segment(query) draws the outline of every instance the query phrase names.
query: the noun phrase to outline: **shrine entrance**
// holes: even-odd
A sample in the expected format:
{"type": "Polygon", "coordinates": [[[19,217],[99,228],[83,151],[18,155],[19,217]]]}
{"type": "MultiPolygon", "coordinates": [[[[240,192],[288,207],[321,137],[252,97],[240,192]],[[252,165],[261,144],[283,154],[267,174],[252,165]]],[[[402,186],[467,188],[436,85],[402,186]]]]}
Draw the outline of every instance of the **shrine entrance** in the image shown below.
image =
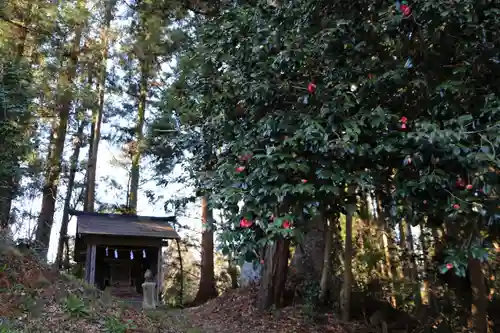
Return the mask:
{"type": "Polygon", "coordinates": [[[133,297],[143,293],[141,287],[144,280],[144,275],[147,269],[156,272],[160,271],[158,266],[159,262],[158,258],[160,254],[157,248],[153,247],[129,247],[118,246],[112,247],[102,246],[98,246],[96,250],[96,268],[95,283],[98,288],[102,290],[109,290],[114,296],[121,297],[133,297]]]}

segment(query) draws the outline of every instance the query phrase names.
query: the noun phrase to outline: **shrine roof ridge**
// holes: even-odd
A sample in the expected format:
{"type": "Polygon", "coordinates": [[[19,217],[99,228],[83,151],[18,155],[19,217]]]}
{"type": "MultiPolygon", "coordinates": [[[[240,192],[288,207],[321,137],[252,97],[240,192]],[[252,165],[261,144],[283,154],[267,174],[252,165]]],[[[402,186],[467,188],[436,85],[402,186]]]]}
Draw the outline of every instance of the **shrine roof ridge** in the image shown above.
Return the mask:
{"type": "Polygon", "coordinates": [[[77,211],[73,210],[69,213],[77,218],[77,234],[82,235],[97,235],[120,236],[131,236],[157,238],[170,239],[179,239],[180,237],[176,231],[172,227],[168,222],[176,222],[176,216],[157,217],[143,216],[132,214],[113,214],[77,211]]]}
{"type": "Polygon", "coordinates": [[[137,220],[135,219],[145,220],[165,222],[176,222],[176,217],[174,216],[156,217],[158,216],[143,216],[135,214],[123,213],[125,214],[119,213],[109,213],[89,212],[74,210],[70,210],[68,214],[75,216],[90,216],[105,217],[109,217],[113,218],[114,217],[126,219],[132,219],[137,220]]]}

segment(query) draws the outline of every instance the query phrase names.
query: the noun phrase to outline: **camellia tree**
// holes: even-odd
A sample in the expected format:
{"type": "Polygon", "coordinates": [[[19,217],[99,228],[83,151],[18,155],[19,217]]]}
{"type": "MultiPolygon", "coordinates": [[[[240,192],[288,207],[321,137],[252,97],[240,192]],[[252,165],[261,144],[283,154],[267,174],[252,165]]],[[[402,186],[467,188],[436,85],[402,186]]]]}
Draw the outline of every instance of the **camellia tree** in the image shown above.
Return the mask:
{"type": "MultiPolygon", "coordinates": [[[[229,216],[220,227],[225,244],[238,239],[237,255],[265,263],[259,300],[262,308],[280,304],[287,274],[290,242],[301,243],[316,216],[327,218],[340,211],[350,217],[356,211],[357,198],[369,194],[376,199],[379,217],[391,227],[402,221],[433,230],[446,228],[446,235],[437,264],[442,275],[450,271],[459,276],[468,276],[475,290],[476,324],[483,333],[486,296],[481,264],[487,257],[488,242],[497,239],[498,191],[499,80],[500,67],[498,55],[500,20],[495,2],[461,1],[457,3],[422,1],[411,3],[359,0],[344,2],[297,0],[270,4],[258,1],[224,8],[210,17],[195,17],[191,25],[192,40],[180,56],[175,82],[167,94],[164,110],[168,116],[174,110],[185,117],[192,128],[210,134],[211,146],[217,148],[217,157],[207,182],[214,206],[222,209],[229,216]]],[[[186,146],[189,135],[176,138],[186,146]]]]}

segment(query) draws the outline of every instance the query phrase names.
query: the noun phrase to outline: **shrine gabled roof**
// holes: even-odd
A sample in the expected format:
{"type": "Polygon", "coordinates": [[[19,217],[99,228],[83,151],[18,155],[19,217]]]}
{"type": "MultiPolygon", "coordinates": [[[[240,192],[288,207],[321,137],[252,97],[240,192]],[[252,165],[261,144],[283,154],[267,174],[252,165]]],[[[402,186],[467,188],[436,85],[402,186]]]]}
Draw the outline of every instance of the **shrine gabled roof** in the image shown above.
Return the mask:
{"type": "Polygon", "coordinates": [[[96,235],[119,236],[128,236],[145,237],[167,239],[179,239],[180,237],[170,224],[176,221],[175,216],[163,217],[151,217],[126,214],[115,214],[93,213],[77,211],[71,211],[71,215],[77,216],[77,235],[96,235]]]}

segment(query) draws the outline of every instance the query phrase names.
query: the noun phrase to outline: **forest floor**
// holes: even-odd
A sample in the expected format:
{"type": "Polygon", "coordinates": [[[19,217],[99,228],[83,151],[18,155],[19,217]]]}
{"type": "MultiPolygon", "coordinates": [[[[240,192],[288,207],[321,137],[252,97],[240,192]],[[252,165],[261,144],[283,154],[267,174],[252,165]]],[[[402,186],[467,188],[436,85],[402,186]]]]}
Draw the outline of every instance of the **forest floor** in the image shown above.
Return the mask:
{"type": "Polygon", "coordinates": [[[183,310],[183,316],[188,319],[192,326],[190,333],[232,333],[236,332],[255,333],[262,333],[266,332],[275,333],[334,333],[355,332],[360,326],[354,323],[341,322],[334,315],[316,312],[301,306],[288,307],[281,309],[276,309],[263,313],[254,307],[256,296],[256,289],[237,289],[228,292],[198,307],[183,310]]]}
{"type": "Polygon", "coordinates": [[[199,307],[180,310],[159,309],[149,312],[139,311],[107,294],[83,283],[74,277],[56,272],[36,259],[33,254],[21,252],[15,247],[0,241],[0,333],[32,333],[50,332],[95,333],[99,332],[110,333],[140,332],[145,333],[230,333],[238,332],[253,333],[268,332],[272,333],[317,332],[331,333],[352,332],[353,324],[340,322],[325,314],[320,317],[310,314],[299,307],[288,308],[261,313],[254,308],[255,290],[249,289],[233,290],[199,307]]]}

